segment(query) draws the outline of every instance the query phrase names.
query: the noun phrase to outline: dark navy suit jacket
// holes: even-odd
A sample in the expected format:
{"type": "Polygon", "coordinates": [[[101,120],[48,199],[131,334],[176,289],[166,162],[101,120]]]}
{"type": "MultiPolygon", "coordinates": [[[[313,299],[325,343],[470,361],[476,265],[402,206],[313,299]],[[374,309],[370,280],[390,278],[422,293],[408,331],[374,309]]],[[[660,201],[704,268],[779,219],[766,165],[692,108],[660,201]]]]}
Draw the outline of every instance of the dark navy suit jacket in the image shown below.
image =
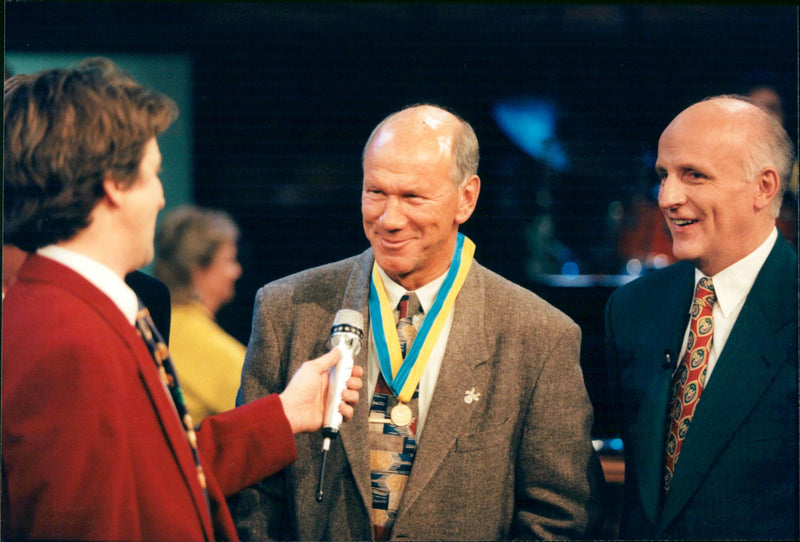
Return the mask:
{"type": "Polygon", "coordinates": [[[125,276],[125,281],[136,293],[139,298],[148,309],[156,327],[162,335],[164,339],[168,342],[169,338],[171,319],[171,298],[170,293],[166,285],[157,279],[137,270],[125,276]]]}
{"type": "Polygon", "coordinates": [[[615,291],[606,307],[606,343],[613,395],[618,403],[626,461],[625,503],[621,527],[622,538],[735,539],[798,539],[798,326],[797,254],[781,235],[756,279],[704,391],[683,446],[670,491],[662,504],[660,494],[668,398],[672,367],[665,367],[665,350],[671,353],[672,360],[680,353],[694,287],[694,267],[684,261],[649,274],[615,291]]]}

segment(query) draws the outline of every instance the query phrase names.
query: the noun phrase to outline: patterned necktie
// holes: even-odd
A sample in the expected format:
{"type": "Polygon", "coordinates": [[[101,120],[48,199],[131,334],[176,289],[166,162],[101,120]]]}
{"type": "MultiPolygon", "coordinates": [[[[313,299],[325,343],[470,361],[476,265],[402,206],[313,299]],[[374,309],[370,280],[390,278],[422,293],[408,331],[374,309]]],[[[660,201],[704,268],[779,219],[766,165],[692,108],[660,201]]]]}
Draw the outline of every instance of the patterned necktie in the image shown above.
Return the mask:
{"type": "Polygon", "coordinates": [[[665,494],[669,491],[677,461],[685,438],[704,387],[713,332],[712,310],[717,299],[711,279],[704,277],[698,282],[691,310],[691,320],[686,353],[680,366],[673,377],[672,386],[672,396],[669,412],[669,432],[667,436],[663,490],[665,494]]]}
{"type": "Polygon", "coordinates": [[[404,294],[401,298],[399,305],[399,316],[397,326],[397,330],[403,359],[411,347],[416,336],[417,330],[412,321],[413,317],[420,309],[420,304],[417,295],[413,292],[404,294]]]}
{"type": "Polygon", "coordinates": [[[203,490],[210,511],[210,506],[204,472],[199,459],[196,436],[193,424],[184,401],[181,389],[169,353],[168,347],[153,322],[148,309],[140,301],[136,321],[136,329],[146,344],[155,363],[161,380],[169,393],[187,437],[195,462],[198,480],[203,490]]]}
{"type": "MultiPolygon", "coordinates": [[[[391,415],[398,402],[381,374],[378,378],[370,410],[369,434],[368,439],[370,452],[371,482],[373,500],[371,514],[375,540],[387,540],[390,536],[392,528],[413,462],[416,450],[416,434],[418,410],[418,386],[409,402],[399,407],[408,411],[410,418],[406,419],[402,425],[393,423],[391,415]]],[[[420,311],[419,300],[414,292],[403,295],[400,302],[397,330],[403,358],[410,349],[417,331],[412,321],[414,315],[420,311]]]]}

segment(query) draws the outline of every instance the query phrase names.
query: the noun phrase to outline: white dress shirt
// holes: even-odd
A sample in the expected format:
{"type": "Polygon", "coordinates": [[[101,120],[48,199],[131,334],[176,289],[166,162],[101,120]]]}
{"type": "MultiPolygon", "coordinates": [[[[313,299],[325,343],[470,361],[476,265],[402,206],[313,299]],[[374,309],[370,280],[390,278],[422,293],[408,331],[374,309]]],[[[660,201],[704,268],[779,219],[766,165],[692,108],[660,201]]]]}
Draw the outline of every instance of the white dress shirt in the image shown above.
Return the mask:
{"type": "Polygon", "coordinates": [[[70,250],[54,245],[50,245],[37,250],[38,255],[51,259],[73,270],[91,283],[111,299],[130,323],[134,326],[138,308],[138,299],[136,294],[114,271],[95,260],[70,250]]]}
{"type": "MultiPolygon", "coordinates": [[[[706,385],[742,308],[745,300],[777,239],[777,229],[775,228],[761,245],[750,254],[711,277],[717,299],[712,311],[713,325],[713,336],[709,356],[706,378],[706,385]]],[[[687,326],[679,360],[682,360],[685,354],[689,331],[689,324],[687,326]]],[[[701,271],[695,269],[695,288],[700,279],[704,277],[701,271]]]]}
{"type": "MultiPolygon", "coordinates": [[[[419,386],[417,428],[417,439],[421,433],[438,378],[453,319],[453,310],[451,310],[420,378],[419,386]]],[[[413,317],[413,325],[419,329],[426,315],[432,306],[437,294],[447,275],[447,271],[438,278],[414,291],[419,299],[421,311],[413,317]]],[[[380,370],[379,362],[371,326],[370,329],[367,380],[369,401],[371,403],[380,370]]],[[[382,269],[377,267],[384,284],[388,300],[394,308],[395,319],[398,315],[397,307],[401,298],[408,290],[390,279],[382,269]]]]}

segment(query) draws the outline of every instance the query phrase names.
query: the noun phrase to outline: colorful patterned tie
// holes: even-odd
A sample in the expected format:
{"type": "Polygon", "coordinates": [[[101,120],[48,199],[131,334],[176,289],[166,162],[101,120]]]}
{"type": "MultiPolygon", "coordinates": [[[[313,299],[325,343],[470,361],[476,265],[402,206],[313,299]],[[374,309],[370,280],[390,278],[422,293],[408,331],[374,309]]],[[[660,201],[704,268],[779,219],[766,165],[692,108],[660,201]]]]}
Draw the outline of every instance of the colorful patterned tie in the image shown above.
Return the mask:
{"type": "MultiPolygon", "coordinates": [[[[373,500],[371,513],[375,540],[386,540],[390,537],[392,528],[413,462],[416,449],[416,436],[418,409],[418,387],[414,393],[411,400],[404,405],[410,409],[411,417],[409,423],[402,425],[395,425],[391,420],[391,411],[397,404],[397,400],[381,374],[378,378],[370,410],[369,434],[368,439],[370,452],[371,480],[373,500]]],[[[419,301],[414,292],[403,295],[400,302],[397,328],[403,357],[410,348],[417,331],[412,321],[413,316],[420,310],[419,301]]]]}
{"type": "Polygon", "coordinates": [[[205,475],[199,459],[196,436],[193,424],[184,401],[181,389],[170,357],[168,348],[163,338],[154,325],[148,309],[140,301],[136,321],[136,327],[139,334],[143,339],[148,348],[155,363],[161,380],[169,393],[187,437],[195,461],[197,476],[206,498],[206,504],[210,507],[207,490],[205,475]]]}
{"type": "Polygon", "coordinates": [[[412,321],[413,317],[420,309],[420,304],[417,295],[413,292],[404,294],[401,298],[399,305],[399,316],[397,326],[397,331],[403,357],[404,358],[411,347],[416,336],[417,330],[412,321]]]}
{"type": "Polygon", "coordinates": [[[669,432],[667,436],[663,490],[665,494],[669,491],[677,462],[682,446],[704,387],[713,333],[712,309],[717,299],[711,279],[704,277],[698,282],[691,310],[691,320],[686,353],[680,366],[673,377],[672,386],[672,396],[669,412],[669,432]]]}

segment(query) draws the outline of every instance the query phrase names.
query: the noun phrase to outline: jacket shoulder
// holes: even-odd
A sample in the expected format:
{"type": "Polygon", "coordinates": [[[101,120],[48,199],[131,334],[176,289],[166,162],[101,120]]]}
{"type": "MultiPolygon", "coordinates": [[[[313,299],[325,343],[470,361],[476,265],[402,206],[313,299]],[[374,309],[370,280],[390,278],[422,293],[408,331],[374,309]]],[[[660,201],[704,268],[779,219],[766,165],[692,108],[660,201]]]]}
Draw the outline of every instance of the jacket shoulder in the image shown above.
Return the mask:
{"type": "Polygon", "coordinates": [[[648,299],[654,296],[659,296],[664,295],[665,291],[674,287],[675,284],[688,277],[693,279],[694,268],[690,263],[681,261],[671,265],[662,269],[650,272],[618,288],[612,293],[611,297],[617,299],[648,299]]]}
{"type": "Polygon", "coordinates": [[[497,314],[500,318],[504,327],[511,326],[514,322],[523,323],[535,321],[538,326],[545,326],[549,324],[559,327],[577,327],[574,321],[565,313],[532,291],[506,278],[475,262],[477,271],[483,283],[486,299],[487,315],[497,314]]]}
{"type": "Polygon", "coordinates": [[[307,289],[312,289],[320,292],[337,288],[342,289],[354,267],[362,264],[366,253],[301,271],[275,280],[262,287],[261,291],[274,295],[284,292],[295,292],[307,289]]]}

